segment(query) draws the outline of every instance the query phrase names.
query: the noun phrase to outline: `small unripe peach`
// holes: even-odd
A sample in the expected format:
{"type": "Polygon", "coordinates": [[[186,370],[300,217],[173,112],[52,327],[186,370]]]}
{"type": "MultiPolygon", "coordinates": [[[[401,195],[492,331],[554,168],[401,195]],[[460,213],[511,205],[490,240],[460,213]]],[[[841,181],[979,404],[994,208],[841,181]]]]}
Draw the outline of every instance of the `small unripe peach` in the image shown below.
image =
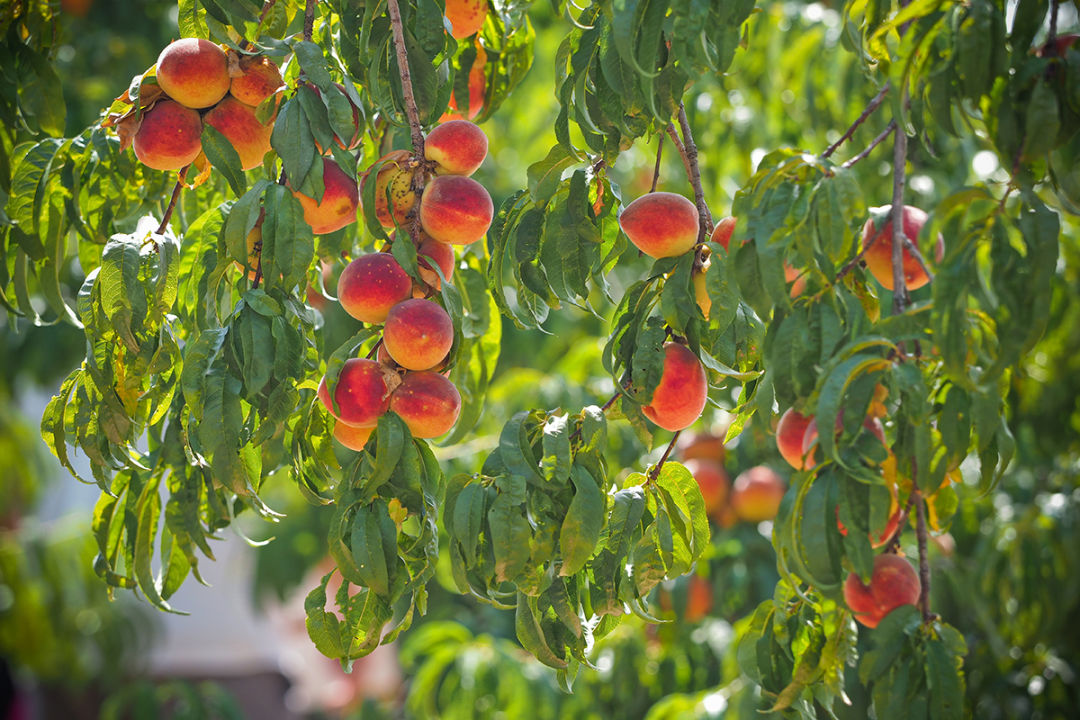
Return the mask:
{"type": "Polygon", "coordinates": [[[422,299],[409,299],[397,304],[389,311],[384,328],[383,344],[391,358],[400,365],[410,370],[426,370],[436,367],[446,356],[453,346],[454,330],[450,316],[442,307],[433,301],[422,299]]]}
{"type": "Polygon", "coordinates": [[[313,198],[293,189],[293,192],[302,205],[305,219],[315,234],[323,234],[332,232],[355,222],[359,199],[357,184],[332,160],[323,158],[323,178],[325,189],[322,201],[317,203],[313,198]]]}
{"type": "Polygon", "coordinates": [[[169,100],[160,100],[148,111],[144,113],[138,130],[133,137],[133,147],[136,157],[146,166],[159,170],[177,170],[191,163],[201,152],[202,119],[196,111],[169,100]]]}
{"type": "Polygon", "coordinates": [[[660,427],[672,431],[682,430],[690,425],[700,417],[706,402],[708,387],[705,371],[699,359],[686,347],[674,342],[665,342],[663,348],[664,354],[663,367],[660,381],[653,394],[651,402],[642,409],[648,419],[660,427]]]}
{"type": "MultiPolygon", "coordinates": [[[[866,249],[863,257],[870,272],[880,284],[889,290],[894,290],[892,258],[893,232],[891,219],[885,223],[881,230],[876,231],[872,217],[864,224],[862,236],[862,246],[866,249]]],[[[905,246],[902,256],[903,271],[906,289],[911,290],[921,288],[929,282],[929,278],[911,252],[905,246]]],[[[913,244],[917,243],[918,236],[929,216],[921,209],[911,206],[904,206],[902,214],[904,236],[913,244]]],[[[944,253],[944,238],[939,234],[934,251],[935,260],[940,262],[944,253]]],[[[886,211],[892,206],[885,206],[881,208],[872,208],[872,211],[886,211]]]]}
{"type": "Polygon", "coordinates": [[[452,120],[440,124],[432,130],[425,140],[425,157],[439,165],[438,174],[445,174],[471,176],[481,165],[487,155],[488,141],[485,133],[475,124],[465,120],[452,120]]]}
{"type": "Polygon", "coordinates": [[[706,513],[711,517],[715,516],[724,506],[728,498],[730,486],[730,481],[727,474],[722,465],[714,460],[702,459],[692,459],[684,461],[685,466],[691,473],[698,484],[704,501],[706,513]]]}
{"type": "Polygon", "coordinates": [[[450,34],[456,39],[463,39],[476,33],[484,24],[488,10],[487,0],[448,0],[445,4],[445,18],[450,21],[451,27],[450,34]]]}
{"type": "Polygon", "coordinates": [[[776,472],[767,466],[755,466],[738,475],[732,488],[731,505],[738,517],[744,521],[756,523],[775,518],[785,492],[784,482],[776,472]]]}
{"type": "Polygon", "coordinates": [[[730,243],[736,224],[736,218],[729,216],[722,219],[715,225],[710,241],[718,244],[728,251],[730,243]]]}
{"type": "Polygon", "coordinates": [[[207,39],[185,38],[169,44],[159,55],[156,66],[156,77],[161,89],[172,99],[189,108],[199,109],[210,107],[222,99],[229,91],[231,80],[228,71],[228,61],[225,52],[207,39]]]}
{"type": "Polygon", "coordinates": [[[370,253],[359,257],[350,262],[342,272],[339,279],[338,297],[342,307],[349,315],[365,323],[380,323],[385,321],[391,308],[411,296],[412,279],[390,253],[370,253]]]}
{"type": "Polygon", "coordinates": [[[338,420],[335,426],[332,436],[347,448],[358,452],[363,450],[368,440],[374,431],[375,426],[363,427],[352,426],[338,420]]]}
{"type": "Polygon", "coordinates": [[[456,245],[466,245],[481,239],[490,227],[494,213],[493,203],[489,193],[481,184],[468,177],[453,175],[436,176],[425,188],[420,205],[420,221],[425,232],[439,242],[456,245]]]}
{"type": "Polygon", "coordinates": [[[451,429],[458,419],[461,408],[461,397],[455,385],[447,378],[436,372],[407,372],[402,383],[391,396],[390,409],[403,419],[414,437],[419,438],[433,438],[443,435],[451,429]]]}
{"type": "Polygon", "coordinates": [[[231,78],[230,94],[239,101],[253,107],[257,106],[270,96],[284,84],[278,67],[266,56],[256,56],[240,55],[239,64],[242,74],[231,78]]]}
{"type": "Polygon", "coordinates": [[[875,556],[870,585],[864,584],[856,573],[849,574],[845,581],[843,590],[845,601],[854,614],[856,620],[867,627],[874,628],[893,610],[903,605],[916,605],[921,594],[921,583],[918,575],[910,563],[904,558],[891,553],[875,556]]]}
{"type": "Polygon", "coordinates": [[[804,460],[802,450],[804,437],[807,427],[813,420],[813,416],[805,416],[790,407],[781,417],[776,428],[776,439],[777,447],[782,457],[796,470],[801,470],[804,466],[804,460]]]}
{"type": "Polygon", "coordinates": [[[265,154],[271,150],[270,140],[273,129],[273,122],[261,123],[256,117],[255,108],[232,97],[226,97],[205,114],[204,120],[224,135],[239,154],[242,170],[249,170],[261,165],[265,154]]]}
{"type": "Polygon", "coordinates": [[[352,358],[345,361],[340,373],[333,396],[339,406],[335,413],[325,376],[322,380],[318,389],[318,395],[324,406],[341,422],[360,427],[369,427],[375,425],[379,417],[389,408],[390,392],[386,380],[387,370],[376,361],[360,358],[352,358]]]}
{"type": "Polygon", "coordinates": [[[416,199],[411,186],[414,172],[411,166],[410,152],[404,150],[395,150],[383,156],[365,172],[361,181],[361,191],[370,179],[371,169],[382,163],[374,179],[375,185],[375,213],[378,220],[384,228],[394,228],[395,224],[402,225],[406,222],[409,212],[413,209],[416,199]]]}
{"type": "Polygon", "coordinates": [[[653,192],[638,198],[625,207],[619,218],[620,227],[634,245],[644,254],[654,258],[673,257],[686,253],[697,243],[699,230],[699,216],[696,205],[683,196],[667,192],[653,192]]]}

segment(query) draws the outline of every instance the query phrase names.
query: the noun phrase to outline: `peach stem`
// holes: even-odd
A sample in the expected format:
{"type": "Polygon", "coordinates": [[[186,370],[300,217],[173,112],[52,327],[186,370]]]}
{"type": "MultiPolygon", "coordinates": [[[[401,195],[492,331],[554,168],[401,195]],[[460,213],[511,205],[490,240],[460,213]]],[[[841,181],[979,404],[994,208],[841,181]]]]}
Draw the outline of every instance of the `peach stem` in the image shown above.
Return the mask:
{"type": "Polygon", "coordinates": [[[656,159],[652,181],[649,193],[655,192],[658,182],[660,172],[662,155],[664,143],[664,139],[662,133],[658,137],[658,145],[656,159]]]}

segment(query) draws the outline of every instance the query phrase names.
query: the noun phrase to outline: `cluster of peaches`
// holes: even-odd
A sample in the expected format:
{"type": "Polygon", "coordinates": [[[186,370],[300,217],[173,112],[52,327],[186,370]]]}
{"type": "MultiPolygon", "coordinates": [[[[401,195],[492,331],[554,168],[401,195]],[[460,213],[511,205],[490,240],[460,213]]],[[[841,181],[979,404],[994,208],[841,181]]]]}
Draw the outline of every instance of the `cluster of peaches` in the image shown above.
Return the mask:
{"type": "MultiPolygon", "coordinates": [[[[338,299],[344,311],[364,323],[384,325],[375,359],[351,358],[344,363],[332,393],[324,376],[318,396],[337,421],[333,435],[348,448],[361,451],[382,414],[390,409],[402,418],[415,438],[433,438],[447,433],[456,422],[461,410],[461,395],[448,377],[447,359],[454,342],[455,330],[451,317],[431,296],[451,277],[455,263],[454,245],[467,245],[484,237],[493,217],[493,202],[484,187],[470,177],[487,155],[487,138],[477,126],[462,119],[439,124],[425,139],[424,161],[417,161],[406,151],[394,151],[373,166],[377,217],[386,229],[404,226],[418,216],[417,253],[420,280],[414,280],[389,251],[369,253],[351,260],[338,280],[338,299]],[[421,184],[429,171],[435,176],[425,184],[421,184]]],[[[370,170],[362,182],[372,180],[370,170]]]]}

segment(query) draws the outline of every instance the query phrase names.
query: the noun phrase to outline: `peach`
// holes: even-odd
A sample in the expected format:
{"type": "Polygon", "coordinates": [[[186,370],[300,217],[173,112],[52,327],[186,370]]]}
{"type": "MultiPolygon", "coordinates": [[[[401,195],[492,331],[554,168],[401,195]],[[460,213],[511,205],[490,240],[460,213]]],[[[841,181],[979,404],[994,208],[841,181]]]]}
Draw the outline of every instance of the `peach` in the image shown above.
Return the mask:
{"type": "Polygon", "coordinates": [[[469,70],[468,79],[468,104],[467,117],[460,112],[456,94],[451,96],[447,110],[440,118],[440,122],[455,119],[461,119],[474,120],[482,111],[484,106],[486,91],[486,81],[484,69],[487,59],[487,55],[483,47],[478,44],[476,46],[477,52],[476,57],[469,70]]]}
{"type": "Polygon", "coordinates": [[[450,316],[442,307],[433,301],[422,299],[409,299],[397,304],[389,311],[384,328],[383,344],[388,354],[397,363],[408,370],[428,370],[437,366],[446,356],[452,347],[454,338],[454,329],[450,316]]]}
{"type": "Polygon", "coordinates": [[[711,298],[708,293],[706,283],[706,274],[711,264],[711,257],[706,257],[699,270],[695,268],[692,274],[692,281],[696,302],[700,309],[705,320],[709,320],[712,302],[711,298]]]}
{"type": "Polygon", "coordinates": [[[229,92],[231,81],[228,70],[228,61],[225,52],[218,46],[206,39],[186,38],[171,43],[160,52],[156,66],[156,77],[161,88],[170,98],[188,108],[200,109],[210,107],[222,99],[229,92]]]}
{"type": "Polygon", "coordinates": [[[681,195],[667,192],[653,192],[638,198],[626,206],[619,217],[620,227],[634,245],[644,254],[654,258],[673,257],[686,253],[697,243],[699,230],[699,213],[694,203],[681,195]]]}
{"type": "Polygon", "coordinates": [[[724,434],[722,430],[719,434],[707,432],[681,436],[677,448],[680,457],[684,460],[701,459],[714,461],[718,463],[723,463],[727,452],[724,443],[724,434]]]}
{"type": "Polygon", "coordinates": [[[689,426],[699,418],[705,406],[708,388],[705,370],[697,356],[686,347],[674,342],[666,342],[663,347],[664,357],[660,382],[654,391],[651,402],[642,409],[646,417],[660,427],[670,431],[679,431],[689,426]]]}
{"type": "Polygon", "coordinates": [[[221,132],[232,145],[239,155],[242,169],[249,170],[261,165],[265,154],[271,150],[270,140],[273,129],[272,120],[264,125],[256,119],[255,108],[232,97],[226,97],[205,114],[205,122],[221,132]]]}
{"type": "Polygon", "coordinates": [[[456,39],[462,39],[471,36],[481,29],[485,21],[488,10],[487,0],[446,0],[444,15],[451,25],[450,34],[456,39]]]}
{"type": "Polygon", "coordinates": [[[329,159],[323,158],[323,178],[325,189],[322,201],[317,203],[313,198],[293,189],[293,193],[303,206],[304,218],[315,234],[329,233],[344,227],[355,221],[359,200],[357,185],[336,163],[329,159]]]}
{"type": "Polygon", "coordinates": [[[790,407],[781,417],[776,428],[776,439],[777,447],[781,455],[794,469],[799,470],[804,469],[804,460],[802,451],[803,441],[807,426],[813,421],[813,416],[805,416],[790,407]]]}
{"type": "Polygon", "coordinates": [[[231,78],[230,93],[235,99],[249,106],[257,106],[284,85],[279,68],[267,56],[260,56],[240,55],[239,64],[242,74],[231,78]]]}
{"type": "Polygon", "coordinates": [[[426,187],[420,201],[420,221],[425,232],[436,241],[454,245],[467,245],[484,237],[493,220],[494,210],[492,198],[483,186],[471,178],[455,175],[436,176],[426,187]]]}
{"type": "Polygon", "coordinates": [[[729,493],[730,483],[728,476],[722,465],[714,460],[702,459],[692,459],[685,461],[685,465],[697,482],[701,491],[705,506],[706,513],[711,517],[718,513],[725,504],[729,493]]]}
{"type": "Polygon", "coordinates": [[[398,414],[405,422],[413,436],[417,438],[433,438],[443,435],[453,427],[459,417],[461,408],[461,397],[455,385],[447,378],[436,372],[407,372],[401,385],[395,390],[390,400],[390,410],[398,414]]]}
{"type": "Polygon", "coordinates": [[[687,623],[697,623],[704,619],[712,608],[713,604],[713,589],[711,584],[705,579],[697,575],[691,575],[687,588],[687,598],[683,618],[687,623]]]}
{"type": "Polygon", "coordinates": [[[741,520],[755,523],[773,519],[776,515],[785,492],[785,484],[778,474],[768,466],[755,466],[737,476],[733,485],[730,505],[741,520]]]}
{"type": "Polygon", "coordinates": [[[796,268],[790,265],[785,260],[784,265],[785,282],[792,283],[789,292],[789,296],[793,299],[802,294],[806,287],[806,276],[796,268]]]}
{"type": "MultiPolygon", "coordinates": [[[[339,148],[346,150],[350,150],[355,148],[359,145],[361,137],[361,131],[360,110],[345,91],[345,87],[340,83],[334,83],[337,88],[341,90],[342,94],[348,99],[352,112],[352,122],[354,129],[347,146],[335,133],[335,142],[339,148]]],[[[316,140],[316,146],[320,153],[327,153],[316,140]]],[[[317,95],[322,96],[321,92],[316,86],[314,89],[317,95]]]]}
{"type": "MultiPolygon", "coordinates": [[[[801,448],[801,452],[804,464],[803,469],[810,470],[818,464],[817,455],[817,447],[819,436],[816,417],[812,417],[804,432],[801,448]]],[[[882,423],[876,417],[868,417],[864,420],[863,427],[875,435],[882,443],[887,444],[882,423]]],[[[835,431],[838,437],[842,431],[843,421],[843,412],[838,414],[835,426],[835,431]]]]}
{"type": "MultiPolygon", "coordinates": [[[[886,545],[898,529],[901,515],[901,509],[898,503],[895,485],[889,488],[891,497],[890,514],[881,532],[875,534],[872,528],[868,536],[871,542],[871,546],[876,549],[886,545]]],[[[838,530],[842,536],[847,536],[847,529],[839,519],[839,505],[836,505],[836,514],[838,530]]]]}
{"type": "Polygon", "coordinates": [[[400,302],[411,297],[412,279],[390,253],[370,253],[356,258],[345,267],[339,279],[338,298],[342,308],[350,315],[364,323],[380,323],[385,321],[391,308],[400,302]]]}
{"type": "MultiPolygon", "coordinates": [[[[862,245],[865,250],[864,257],[867,267],[876,280],[888,290],[894,290],[892,258],[892,220],[886,222],[880,231],[875,229],[873,218],[869,218],[864,225],[862,235],[862,245]]],[[[929,279],[911,252],[905,247],[903,251],[902,262],[906,288],[911,291],[920,288],[928,283],[929,279]]],[[[902,214],[903,234],[914,245],[922,228],[929,217],[922,209],[911,206],[904,206],[902,214]]],[[[939,234],[934,250],[935,261],[940,262],[944,254],[944,238],[939,234]]],[[[886,211],[892,206],[885,206],[881,208],[872,208],[871,211],[886,211]]]]}
{"type": "Polygon", "coordinates": [[[481,165],[487,154],[488,140],[484,132],[475,124],[466,120],[452,120],[440,124],[431,131],[425,140],[425,157],[438,164],[437,174],[443,174],[471,176],[481,165]]]}
{"type": "MultiPolygon", "coordinates": [[[[411,188],[414,171],[412,167],[410,153],[405,150],[396,150],[384,155],[372,167],[383,162],[375,177],[375,214],[383,228],[393,228],[397,224],[404,224],[416,201],[415,194],[411,188]]],[[[370,177],[371,167],[361,180],[361,191],[370,177]]]]}
{"type": "Polygon", "coordinates": [[[728,251],[730,243],[736,224],[736,218],[729,216],[722,219],[715,225],[710,241],[718,244],[728,251]]]}
{"type": "MultiPolygon", "coordinates": [[[[456,260],[453,246],[438,242],[431,238],[425,236],[417,250],[420,269],[432,269],[431,263],[439,267],[444,277],[449,280],[452,276],[456,260]]],[[[441,288],[441,280],[436,275],[432,284],[436,291],[441,288]]]]}
{"type": "Polygon", "coordinates": [[[376,424],[379,416],[385,413],[389,407],[390,395],[386,373],[394,374],[375,361],[361,358],[350,358],[344,363],[334,390],[333,397],[338,407],[335,412],[325,376],[318,387],[318,396],[326,408],[341,422],[358,427],[370,427],[376,424]]]}
{"type": "MultiPolygon", "coordinates": [[[[252,229],[246,236],[247,258],[247,265],[250,269],[247,271],[249,280],[254,280],[256,275],[261,253],[262,235],[261,231],[262,219],[262,212],[260,212],[260,219],[252,229]]],[[[246,267],[242,263],[234,261],[235,265],[242,270],[246,267]]]]}
{"type": "Polygon", "coordinates": [[[133,147],[136,157],[145,165],[156,170],[178,170],[190,164],[201,152],[202,121],[198,112],[170,100],[160,100],[144,113],[138,129],[133,138],[133,147]]]}
{"type": "Polygon", "coordinates": [[[374,431],[374,426],[364,427],[352,426],[340,421],[335,424],[333,433],[333,437],[347,448],[358,452],[363,450],[368,440],[374,431]]]}
{"type": "Polygon", "coordinates": [[[864,584],[857,573],[850,573],[844,582],[843,595],[848,606],[855,614],[855,620],[870,628],[876,627],[885,616],[898,607],[905,605],[916,605],[921,594],[921,582],[914,568],[905,558],[892,554],[884,554],[875,557],[869,585],[864,584]]]}

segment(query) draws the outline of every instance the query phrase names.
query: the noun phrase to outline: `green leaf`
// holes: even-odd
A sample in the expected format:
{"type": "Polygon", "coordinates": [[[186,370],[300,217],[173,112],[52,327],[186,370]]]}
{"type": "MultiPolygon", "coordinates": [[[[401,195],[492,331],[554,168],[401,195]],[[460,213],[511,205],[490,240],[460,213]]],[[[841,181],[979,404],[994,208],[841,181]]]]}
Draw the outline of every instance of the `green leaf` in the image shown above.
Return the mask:
{"type": "Polygon", "coordinates": [[[559,576],[567,576],[575,574],[582,569],[595,551],[600,540],[603,523],[606,513],[606,497],[591,474],[580,465],[576,464],[571,468],[571,477],[575,490],[574,495],[559,532],[559,547],[563,561],[559,571],[559,576]]]}
{"type": "Polygon", "coordinates": [[[201,138],[202,148],[209,162],[224,175],[234,193],[238,196],[242,196],[246,190],[247,182],[238,153],[228,138],[209,123],[204,123],[201,138]]]}

